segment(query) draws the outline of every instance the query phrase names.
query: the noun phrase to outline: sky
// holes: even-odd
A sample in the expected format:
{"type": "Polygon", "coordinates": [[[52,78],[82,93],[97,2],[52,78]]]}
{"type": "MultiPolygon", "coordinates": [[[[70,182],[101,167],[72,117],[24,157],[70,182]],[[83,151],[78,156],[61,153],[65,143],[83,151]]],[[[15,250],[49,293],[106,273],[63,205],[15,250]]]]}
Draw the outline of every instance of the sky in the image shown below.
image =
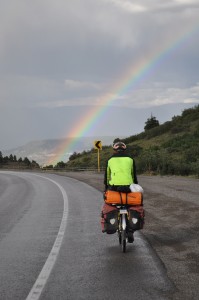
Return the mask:
{"type": "Polygon", "coordinates": [[[69,136],[95,136],[115,135],[128,136],[143,131],[145,121],[152,114],[162,123],[181,113],[185,109],[199,104],[199,0],[193,0],[70,0],[0,0],[0,149],[7,149],[16,147],[34,140],[56,138],[63,138],[69,136]],[[79,125],[78,129],[74,130],[79,125]]]}

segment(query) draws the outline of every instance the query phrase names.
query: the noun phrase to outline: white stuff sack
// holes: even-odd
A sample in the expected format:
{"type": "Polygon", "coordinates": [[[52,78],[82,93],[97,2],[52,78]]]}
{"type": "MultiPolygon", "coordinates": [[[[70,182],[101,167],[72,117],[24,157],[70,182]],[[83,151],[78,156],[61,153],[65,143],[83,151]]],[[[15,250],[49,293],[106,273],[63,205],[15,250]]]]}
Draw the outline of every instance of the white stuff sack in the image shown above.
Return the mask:
{"type": "Polygon", "coordinates": [[[134,184],[134,183],[130,185],[130,188],[131,192],[139,192],[144,193],[144,191],[142,187],[138,184],[134,184]]]}

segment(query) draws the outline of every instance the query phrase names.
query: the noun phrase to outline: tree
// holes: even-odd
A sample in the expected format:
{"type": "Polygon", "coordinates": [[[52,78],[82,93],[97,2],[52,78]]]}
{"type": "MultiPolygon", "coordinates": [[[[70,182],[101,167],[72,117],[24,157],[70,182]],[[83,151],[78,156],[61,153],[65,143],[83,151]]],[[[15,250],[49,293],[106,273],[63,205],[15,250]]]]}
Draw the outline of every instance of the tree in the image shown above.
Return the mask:
{"type": "Polygon", "coordinates": [[[36,168],[40,168],[39,164],[34,160],[32,160],[31,165],[31,167],[36,168]]]}
{"type": "Polygon", "coordinates": [[[56,168],[65,168],[65,164],[66,165],[63,161],[60,161],[60,163],[59,161],[55,167],[56,168]]]}
{"type": "Polygon", "coordinates": [[[7,164],[9,162],[9,158],[10,157],[6,156],[4,157],[3,158],[3,162],[7,164]]]}
{"type": "Polygon", "coordinates": [[[3,161],[3,156],[1,150],[0,152],[0,163],[4,162],[3,161]]]}
{"type": "Polygon", "coordinates": [[[160,125],[158,120],[151,114],[151,117],[147,119],[147,122],[146,120],[144,130],[146,131],[151,129],[160,125]]]}
{"type": "Polygon", "coordinates": [[[10,154],[9,159],[10,162],[13,162],[14,160],[14,158],[12,154],[10,154]]]}
{"type": "Polygon", "coordinates": [[[30,166],[31,164],[30,160],[26,157],[24,159],[24,163],[25,165],[30,166]]]}
{"type": "Polygon", "coordinates": [[[81,156],[81,154],[76,152],[75,152],[69,157],[69,161],[74,160],[79,157],[81,156]]]}

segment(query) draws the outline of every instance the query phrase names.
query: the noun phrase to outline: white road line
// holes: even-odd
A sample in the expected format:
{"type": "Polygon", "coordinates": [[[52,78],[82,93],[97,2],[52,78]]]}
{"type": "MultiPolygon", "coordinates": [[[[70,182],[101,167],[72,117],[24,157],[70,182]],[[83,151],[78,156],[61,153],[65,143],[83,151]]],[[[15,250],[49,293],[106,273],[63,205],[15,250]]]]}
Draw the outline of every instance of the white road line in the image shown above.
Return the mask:
{"type": "Polygon", "coordinates": [[[64,206],[63,215],[59,231],[56,238],[55,242],[47,259],[38,277],[29,294],[26,299],[27,300],[37,300],[39,299],[41,294],[48,279],[52,270],[60,250],[64,235],[66,227],[67,220],[68,214],[68,198],[66,193],[62,186],[55,181],[49,178],[42,176],[34,174],[36,176],[38,176],[48,180],[52,182],[56,185],[58,186],[62,193],[64,201],[64,206]]]}

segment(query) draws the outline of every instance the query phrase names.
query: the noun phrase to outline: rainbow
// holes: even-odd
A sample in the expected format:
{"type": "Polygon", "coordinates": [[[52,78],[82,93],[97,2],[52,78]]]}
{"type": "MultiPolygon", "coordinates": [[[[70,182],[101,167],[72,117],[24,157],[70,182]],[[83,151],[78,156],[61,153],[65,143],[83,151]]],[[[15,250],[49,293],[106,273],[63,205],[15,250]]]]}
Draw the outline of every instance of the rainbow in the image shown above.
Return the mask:
{"type": "Polygon", "coordinates": [[[155,69],[173,52],[180,47],[192,37],[198,30],[198,24],[185,32],[178,34],[177,38],[173,38],[168,39],[154,52],[150,52],[142,59],[128,68],[125,72],[121,79],[109,90],[114,91],[101,97],[99,106],[95,106],[90,109],[79,121],[73,128],[68,135],[73,139],[66,139],[58,146],[52,159],[48,161],[47,165],[51,164],[54,165],[59,161],[63,160],[64,153],[68,152],[71,147],[77,142],[78,138],[83,136],[88,133],[90,129],[95,127],[103,115],[107,112],[109,107],[121,96],[129,92],[128,91],[133,89],[136,85],[142,81],[155,69]]]}

